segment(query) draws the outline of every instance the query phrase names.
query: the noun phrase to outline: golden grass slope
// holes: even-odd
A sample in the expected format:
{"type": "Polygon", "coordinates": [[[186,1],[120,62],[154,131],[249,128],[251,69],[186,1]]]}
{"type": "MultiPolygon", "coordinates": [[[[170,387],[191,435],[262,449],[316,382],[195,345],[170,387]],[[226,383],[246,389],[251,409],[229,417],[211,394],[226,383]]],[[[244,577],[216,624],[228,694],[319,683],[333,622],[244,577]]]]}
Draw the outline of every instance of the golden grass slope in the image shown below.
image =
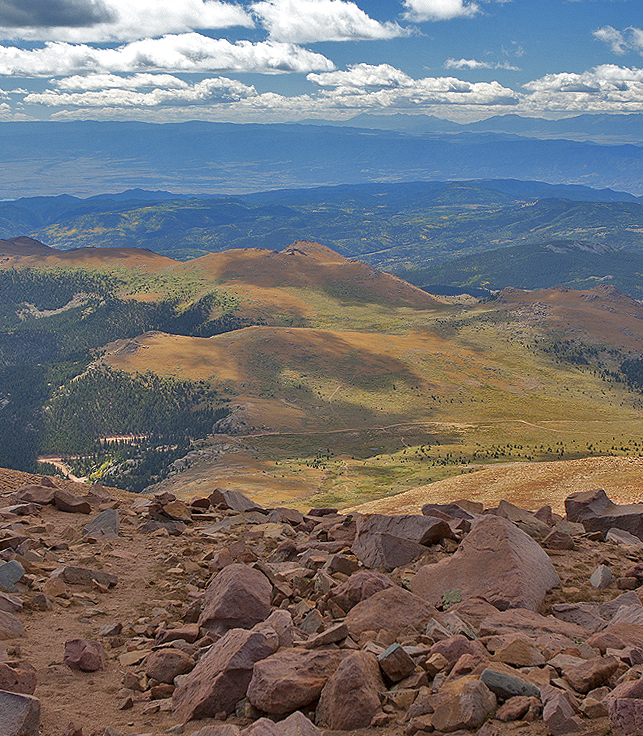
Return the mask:
{"type": "Polygon", "coordinates": [[[412,489],[401,494],[352,507],[348,510],[363,513],[378,513],[391,514],[420,513],[423,505],[429,503],[448,503],[458,499],[466,499],[483,502],[486,507],[493,507],[504,499],[522,508],[534,511],[546,504],[550,505],[556,513],[565,514],[564,501],[572,493],[600,488],[605,489],[610,498],[617,503],[638,503],[643,501],[643,457],[591,457],[568,461],[500,464],[482,469],[474,473],[453,477],[412,489]]]}

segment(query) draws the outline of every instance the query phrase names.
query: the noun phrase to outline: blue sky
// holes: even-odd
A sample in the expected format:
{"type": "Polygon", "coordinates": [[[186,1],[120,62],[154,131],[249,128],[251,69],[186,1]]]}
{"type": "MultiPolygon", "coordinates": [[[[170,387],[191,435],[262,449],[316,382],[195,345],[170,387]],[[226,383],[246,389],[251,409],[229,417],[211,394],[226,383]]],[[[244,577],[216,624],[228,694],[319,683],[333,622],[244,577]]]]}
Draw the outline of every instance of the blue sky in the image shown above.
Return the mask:
{"type": "Polygon", "coordinates": [[[132,119],[163,122],[199,119],[241,122],[274,122],[307,119],[348,119],[360,113],[385,114],[430,114],[458,121],[476,120],[508,112],[537,117],[557,117],[586,113],[643,112],[643,11],[640,0],[299,0],[257,0],[234,3],[223,0],[0,0],[0,120],[132,119]]]}

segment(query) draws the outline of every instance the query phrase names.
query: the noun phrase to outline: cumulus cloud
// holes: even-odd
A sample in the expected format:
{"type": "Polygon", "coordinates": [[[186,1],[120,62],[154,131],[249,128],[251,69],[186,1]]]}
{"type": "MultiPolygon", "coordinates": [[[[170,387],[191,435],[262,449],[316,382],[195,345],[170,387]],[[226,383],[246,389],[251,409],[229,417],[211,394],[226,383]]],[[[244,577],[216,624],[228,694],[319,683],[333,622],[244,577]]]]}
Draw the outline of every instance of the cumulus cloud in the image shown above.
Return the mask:
{"type": "Polygon", "coordinates": [[[409,34],[395,22],[381,23],[371,18],[353,2],[342,0],[265,0],[254,4],[250,7],[270,33],[270,39],[301,44],[328,41],[382,40],[409,34]]]}
{"type": "Polygon", "coordinates": [[[83,44],[74,45],[60,42],[47,42],[44,48],[29,50],[16,47],[0,46],[0,75],[25,77],[66,76],[85,72],[106,73],[124,73],[162,71],[187,72],[233,72],[276,73],[322,71],[332,71],[335,65],[324,56],[290,44],[271,42],[252,43],[248,41],[231,42],[225,39],[214,39],[194,32],[138,41],[115,48],[96,48],[83,44]]]}
{"type": "Polygon", "coordinates": [[[478,5],[474,2],[465,2],[465,0],[404,0],[404,5],[407,9],[404,15],[405,18],[414,22],[447,20],[459,17],[470,17],[478,13],[480,9],[478,5]]]}
{"type": "Polygon", "coordinates": [[[254,22],[249,13],[237,4],[214,0],[0,0],[0,37],[7,39],[54,40],[74,42],[95,42],[132,40],[159,36],[170,33],[182,33],[194,30],[218,29],[236,26],[254,27],[254,22]]]}
{"type": "Polygon", "coordinates": [[[92,26],[99,23],[113,22],[116,18],[114,11],[101,0],[0,0],[0,27],[9,28],[58,27],[79,27],[92,26]]]}
{"type": "Polygon", "coordinates": [[[337,107],[416,108],[444,104],[464,104],[479,105],[516,104],[519,98],[518,94],[496,82],[468,82],[452,77],[433,77],[414,79],[394,67],[385,64],[377,66],[361,64],[349,68],[346,72],[337,71],[329,73],[310,74],[306,77],[317,86],[335,88],[323,92],[323,104],[337,107]]]}
{"type": "Polygon", "coordinates": [[[622,67],[615,65],[601,65],[581,74],[573,73],[548,74],[523,86],[532,93],[526,100],[527,107],[543,110],[565,110],[575,112],[630,112],[643,110],[643,69],[622,67]]]}
{"type": "Polygon", "coordinates": [[[520,71],[520,68],[512,65],[507,62],[500,62],[494,63],[478,61],[473,59],[464,59],[464,58],[457,60],[450,57],[444,64],[445,69],[502,69],[514,71],[520,71]]]}
{"type": "Polygon", "coordinates": [[[184,84],[178,88],[156,88],[149,92],[140,92],[130,88],[116,87],[80,92],[61,92],[50,90],[40,93],[31,93],[25,97],[24,102],[28,104],[41,104],[58,107],[153,107],[173,105],[195,105],[227,103],[255,96],[257,93],[254,87],[245,85],[238,81],[222,77],[203,80],[193,85],[184,84]]]}
{"type": "Polygon", "coordinates": [[[643,55],[643,30],[635,27],[629,27],[620,31],[608,25],[594,31],[593,35],[598,39],[608,44],[613,52],[618,55],[622,55],[629,51],[634,51],[643,55]]]}
{"type": "Polygon", "coordinates": [[[86,76],[78,75],[50,81],[58,88],[67,91],[84,90],[121,89],[133,89],[159,87],[170,89],[184,89],[189,86],[187,82],[173,75],[163,74],[139,73],[126,77],[110,74],[90,74],[86,76]]]}
{"type": "Polygon", "coordinates": [[[388,88],[411,87],[416,81],[400,70],[387,64],[376,65],[358,64],[349,67],[349,71],[339,71],[320,73],[311,73],[306,76],[308,80],[319,86],[326,87],[367,88],[388,88]]]}

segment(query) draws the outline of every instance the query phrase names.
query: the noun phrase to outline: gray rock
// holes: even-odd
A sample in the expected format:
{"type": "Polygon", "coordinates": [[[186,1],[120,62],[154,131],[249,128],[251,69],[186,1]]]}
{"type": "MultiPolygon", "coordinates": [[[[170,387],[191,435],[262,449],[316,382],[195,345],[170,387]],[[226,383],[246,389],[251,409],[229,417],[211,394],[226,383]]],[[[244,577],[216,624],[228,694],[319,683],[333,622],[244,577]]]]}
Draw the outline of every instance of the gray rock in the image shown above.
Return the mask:
{"type": "Polygon", "coordinates": [[[610,528],[606,535],[606,542],[637,548],[643,548],[643,541],[637,537],[624,530],[616,528],[610,528]]]}
{"type": "Polygon", "coordinates": [[[119,512],[115,509],[108,509],[99,513],[93,520],[83,527],[82,536],[88,536],[112,538],[117,538],[119,533],[119,512]]]}
{"type": "Polygon", "coordinates": [[[0,565],[0,590],[10,593],[18,592],[18,589],[15,584],[17,582],[24,576],[25,571],[21,564],[14,560],[10,561],[0,565]]]}
{"type": "Polygon", "coordinates": [[[4,691],[0,691],[0,735],[5,736],[38,736],[40,720],[40,702],[37,698],[30,695],[21,694],[4,691]]]}
{"type": "Polygon", "coordinates": [[[489,667],[483,671],[480,678],[492,692],[502,699],[507,699],[514,696],[541,697],[540,691],[536,686],[520,677],[517,671],[515,675],[506,673],[499,668],[489,667]]]}
{"type": "Polygon", "coordinates": [[[599,565],[592,574],[589,581],[592,586],[598,589],[603,589],[609,587],[612,583],[614,579],[610,570],[604,565],[599,565]]]}
{"type": "Polygon", "coordinates": [[[90,587],[93,585],[94,581],[98,584],[109,588],[115,586],[119,579],[114,575],[100,571],[91,569],[72,566],[67,566],[51,573],[51,577],[58,577],[68,584],[73,585],[82,585],[90,587]]]}

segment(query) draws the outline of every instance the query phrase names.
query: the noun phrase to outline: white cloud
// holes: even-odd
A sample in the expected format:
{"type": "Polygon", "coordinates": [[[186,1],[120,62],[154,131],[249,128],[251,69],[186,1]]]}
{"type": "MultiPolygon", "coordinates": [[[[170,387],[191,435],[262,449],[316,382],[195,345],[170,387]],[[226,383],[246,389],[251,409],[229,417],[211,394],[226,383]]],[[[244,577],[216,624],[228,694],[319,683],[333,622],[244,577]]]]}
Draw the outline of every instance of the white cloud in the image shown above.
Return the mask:
{"type": "Polygon", "coordinates": [[[91,74],[86,76],[76,75],[51,81],[58,89],[69,91],[79,90],[130,89],[149,88],[184,89],[189,86],[187,82],[169,74],[160,74],[140,73],[126,77],[110,74],[91,74]]]}
{"type": "Polygon", "coordinates": [[[369,107],[380,108],[421,108],[434,105],[453,104],[479,105],[516,104],[519,98],[518,94],[496,82],[468,82],[452,77],[432,77],[415,79],[388,65],[373,66],[359,63],[345,72],[309,74],[307,78],[318,86],[335,88],[331,90],[325,90],[320,102],[329,107],[364,109],[369,107]]]}
{"type": "Polygon", "coordinates": [[[254,27],[254,22],[249,13],[237,4],[214,0],[0,0],[0,39],[51,40],[75,42],[92,42],[133,40],[173,33],[183,33],[195,30],[211,30],[237,26],[254,27]],[[3,4],[20,7],[20,12],[2,12],[3,4]],[[52,13],[51,2],[60,9],[52,13]]]}
{"type": "Polygon", "coordinates": [[[465,2],[465,0],[404,0],[404,4],[407,9],[405,13],[405,18],[415,22],[447,20],[459,17],[471,17],[479,12],[479,6],[474,2],[465,2]]]}
{"type": "Polygon", "coordinates": [[[81,44],[75,45],[57,42],[47,42],[44,48],[29,50],[16,47],[0,46],[0,75],[25,77],[64,76],[86,72],[103,73],[123,73],[161,71],[188,72],[237,72],[272,73],[330,71],[334,69],[334,64],[324,56],[293,45],[268,41],[254,44],[248,41],[232,43],[225,39],[215,39],[195,33],[188,33],[138,41],[114,49],[96,48],[81,44]]]}
{"type": "Polygon", "coordinates": [[[388,88],[411,87],[416,83],[413,79],[400,70],[387,64],[382,64],[377,66],[365,64],[358,64],[349,67],[349,71],[337,71],[318,74],[313,72],[307,75],[308,80],[319,86],[326,87],[367,88],[388,88]]]}
{"type": "Polygon", "coordinates": [[[207,79],[193,85],[184,84],[183,88],[156,88],[149,92],[140,92],[125,88],[113,88],[80,92],[59,92],[50,90],[40,93],[31,93],[25,97],[24,102],[28,104],[41,104],[58,107],[153,107],[173,105],[195,105],[228,103],[255,96],[257,93],[254,87],[245,85],[238,81],[220,77],[207,79]]]}
{"type": "Polygon", "coordinates": [[[251,8],[269,32],[271,39],[301,44],[328,41],[380,40],[409,34],[396,23],[390,22],[381,23],[371,18],[353,2],[342,0],[265,0],[253,4],[251,8]]]}
{"type": "Polygon", "coordinates": [[[444,68],[449,69],[501,69],[515,71],[520,71],[520,68],[509,64],[508,62],[496,62],[498,63],[483,62],[472,59],[464,59],[464,58],[457,60],[450,57],[444,64],[444,68]]]}
{"type": "Polygon", "coordinates": [[[581,74],[573,73],[550,74],[526,84],[524,88],[532,92],[525,100],[526,109],[576,112],[624,112],[643,111],[643,69],[622,67],[615,65],[601,65],[581,74]]]}
{"type": "Polygon", "coordinates": [[[594,31],[593,35],[598,39],[608,44],[613,52],[618,55],[622,55],[629,51],[635,51],[643,56],[643,30],[635,27],[627,27],[624,31],[620,31],[608,25],[594,31]]]}

